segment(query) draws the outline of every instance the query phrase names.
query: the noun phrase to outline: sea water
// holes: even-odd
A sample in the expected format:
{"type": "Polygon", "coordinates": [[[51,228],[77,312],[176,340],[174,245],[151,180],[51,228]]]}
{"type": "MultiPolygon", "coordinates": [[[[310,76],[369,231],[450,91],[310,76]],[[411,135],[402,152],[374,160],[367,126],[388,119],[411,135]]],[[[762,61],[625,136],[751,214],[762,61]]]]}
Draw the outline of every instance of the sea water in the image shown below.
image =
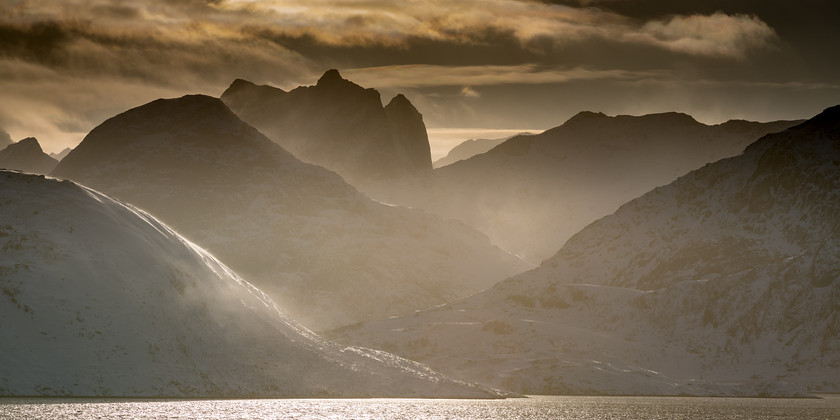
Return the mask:
{"type": "Polygon", "coordinates": [[[148,400],[20,398],[0,398],[0,419],[288,419],[455,419],[666,419],[670,420],[689,419],[840,419],[840,395],[822,395],[815,399],[761,399],[739,398],[534,396],[527,398],[496,400],[417,399],[261,399],[239,400],[148,400]]]}

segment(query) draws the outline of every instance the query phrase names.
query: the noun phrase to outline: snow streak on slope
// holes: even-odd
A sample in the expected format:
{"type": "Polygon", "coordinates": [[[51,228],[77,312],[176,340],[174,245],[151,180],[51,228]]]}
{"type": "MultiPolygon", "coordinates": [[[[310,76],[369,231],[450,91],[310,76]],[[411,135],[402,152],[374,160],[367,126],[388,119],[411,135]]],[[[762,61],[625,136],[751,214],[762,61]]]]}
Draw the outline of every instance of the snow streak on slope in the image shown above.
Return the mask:
{"type": "Polygon", "coordinates": [[[807,391],[840,391],[840,172],[840,107],[833,107],[805,123],[754,142],[742,155],[710,164],[622,206],[617,212],[586,227],[538,268],[502,282],[484,293],[407,317],[367,323],[335,332],[340,340],[385,348],[447,372],[526,393],[684,394],[717,395],[803,395],[807,391]]]}
{"type": "Polygon", "coordinates": [[[285,317],[271,300],[214,258],[144,212],[74,183],[6,171],[0,173],[0,374],[0,395],[224,397],[343,396],[449,396],[488,397],[494,393],[442,377],[422,366],[379,351],[340,346],[323,340],[285,317]]]}

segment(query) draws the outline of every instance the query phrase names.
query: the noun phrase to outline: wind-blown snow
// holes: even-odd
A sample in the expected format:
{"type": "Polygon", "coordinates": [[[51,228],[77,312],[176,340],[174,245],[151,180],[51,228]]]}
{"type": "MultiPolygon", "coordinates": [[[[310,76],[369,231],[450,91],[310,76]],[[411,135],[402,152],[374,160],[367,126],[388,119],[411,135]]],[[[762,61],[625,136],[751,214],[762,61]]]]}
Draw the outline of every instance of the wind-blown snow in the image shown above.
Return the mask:
{"type": "Polygon", "coordinates": [[[368,396],[487,397],[499,394],[445,378],[420,365],[377,351],[341,346],[326,341],[287,318],[271,300],[201,248],[189,242],[145,212],[68,181],[6,171],[0,172],[0,385],[0,395],[87,396],[248,397],[315,396],[368,396]]]}

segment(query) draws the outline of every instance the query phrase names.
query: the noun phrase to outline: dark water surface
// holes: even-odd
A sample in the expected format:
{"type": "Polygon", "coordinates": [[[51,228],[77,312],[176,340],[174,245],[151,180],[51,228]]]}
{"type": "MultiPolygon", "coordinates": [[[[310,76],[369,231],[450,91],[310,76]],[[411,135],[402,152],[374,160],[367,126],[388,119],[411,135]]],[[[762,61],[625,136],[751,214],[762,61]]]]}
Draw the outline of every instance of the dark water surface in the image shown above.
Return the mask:
{"type": "Polygon", "coordinates": [[[500,400],[392,399],[267,399],[245,400],[141,400],[20,398],[0,398],[0,419],[244,419],[308,419],[312,418],[395,419],[543,419],[804,419],[840,419],[840,395],[821,395],[819,399],[769,399],[670,397],[609,397],[533,396],[529,398],[500,400]]]}

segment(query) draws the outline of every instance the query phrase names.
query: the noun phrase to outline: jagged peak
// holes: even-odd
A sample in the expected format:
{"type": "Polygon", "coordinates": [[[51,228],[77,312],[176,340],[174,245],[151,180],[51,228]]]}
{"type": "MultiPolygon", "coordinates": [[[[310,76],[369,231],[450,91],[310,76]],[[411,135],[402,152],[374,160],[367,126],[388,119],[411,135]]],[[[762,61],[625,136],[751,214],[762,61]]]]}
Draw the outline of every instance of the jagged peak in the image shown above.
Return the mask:
{"type": "Polygon", "coordinates": [[[385,107],[386,111],[391,110],[400,110],[404,109],[409,111],[413,113],[420,113],[407,98],[402,94],[397,94],[385,107]]]}
{"type": "Polygon", "coordinates": [[[334,84],[347,80],[342,78],[342,77],[337,69],[330,69],[325,72],[317,82],[316,86],[320,86],[334,84]]]}

